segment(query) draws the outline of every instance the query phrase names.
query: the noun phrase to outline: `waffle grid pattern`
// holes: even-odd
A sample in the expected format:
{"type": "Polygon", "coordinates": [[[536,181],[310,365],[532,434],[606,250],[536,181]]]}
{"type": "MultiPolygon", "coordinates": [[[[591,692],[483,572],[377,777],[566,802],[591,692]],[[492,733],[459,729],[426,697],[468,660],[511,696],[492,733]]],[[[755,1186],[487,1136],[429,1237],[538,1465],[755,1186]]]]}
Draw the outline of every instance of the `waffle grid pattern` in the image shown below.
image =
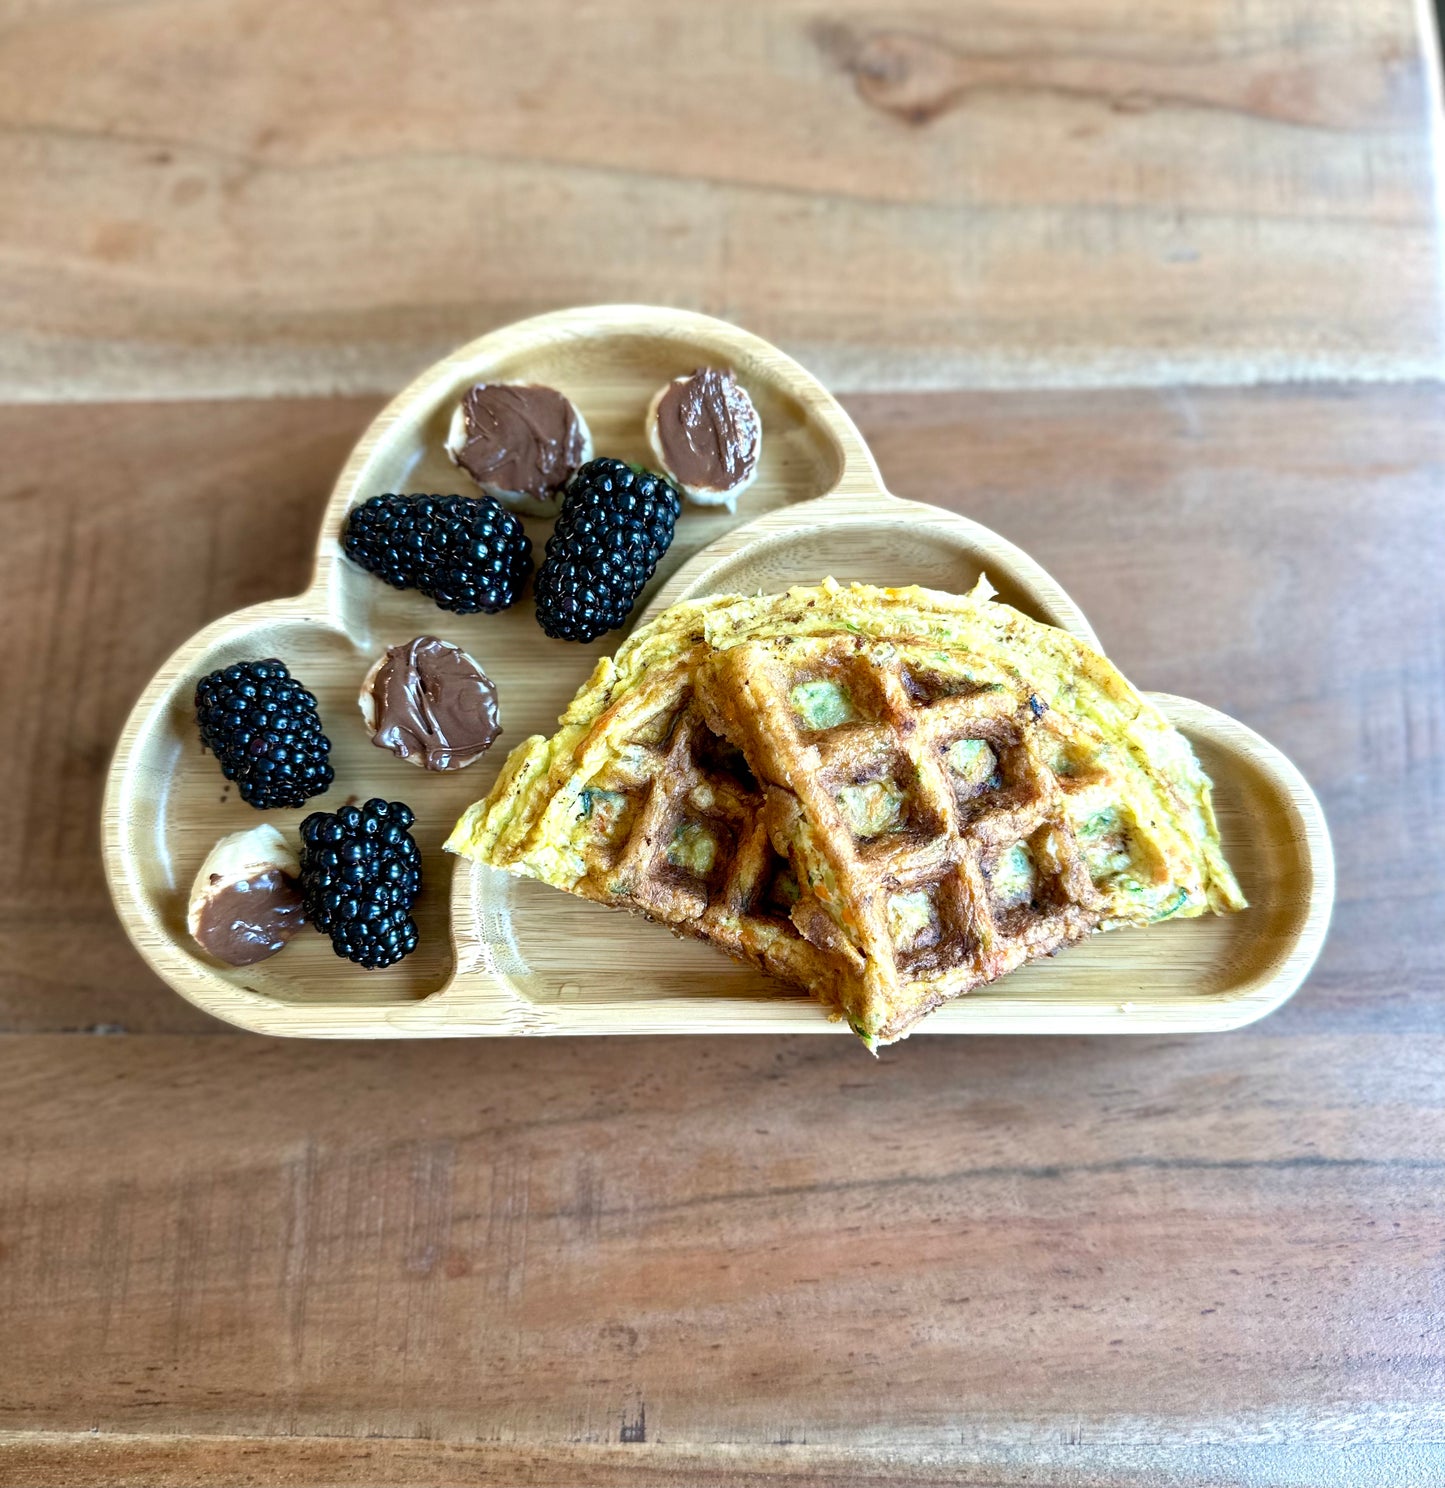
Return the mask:
{"type": "Polygon", "coordinates": [[[1103,902],[1094,886],[1064,805],[1064,791],[1036,741],[1044,708],[1035,698],[1021,708],[1011,692],[981,688],[949,693],[956,683],[916,674],[896,657],[881,661],[845,638],[820,648],[781,646],[748,642],[714,657],[708,687],[745,701],[730,715],[745,733],[738,741],[759,775],[772,786],[767,815],[779,848],[804,836],[821,861],[810,875],[815,888],[835,883],[830,906],[804,900],[792,917],[807,938],[845,961],[862,984],[864,1005],[880,997],[910,1022],[924,1009],[908,990],[911,983],[931,1006],[1090,933],[1103,917],[1103,902]],[[794,699],[799,682],[830,683],[859,716],[831,726],[809,728],[794,699]],[[864,832],[842,803],[844,790],[871,785],[902,801],[884,830],[864,832]],[[949,748],[962,742],[986,745],[998,772],[985,780],[963,778],[947,764],[949,748]],[[1023,846],[1034,869],[1026,893],[1012,898],[997,889],[1000,861],[1023,846]]]}

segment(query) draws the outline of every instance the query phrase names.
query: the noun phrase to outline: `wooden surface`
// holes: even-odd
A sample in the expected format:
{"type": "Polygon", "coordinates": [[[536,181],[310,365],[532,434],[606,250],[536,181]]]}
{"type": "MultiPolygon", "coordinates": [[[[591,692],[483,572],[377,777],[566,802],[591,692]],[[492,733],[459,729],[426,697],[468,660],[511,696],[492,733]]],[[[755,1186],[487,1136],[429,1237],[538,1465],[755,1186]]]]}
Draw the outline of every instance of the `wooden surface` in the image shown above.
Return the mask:
{"type": "Polygon", "coordinates": [[[1195,1038],[915,1041],[872,1061],[845,1040],[701,1039],[306,1045],[230,1033],[161,987],[129,949],[107,903],[97,853],[98,796],[110,745],[135,693],[169,649],[215,614],[302,586],[330,480],[377,404],[362,400],[0,410],[2,694],[9,732],[0,785],[11,819],[0,884],[0,1482],[532,1482],[1198,1484],[1425,1484],[1445,1477],[1445,1356],[1439,1324],[1445,956],[1445,525],[1445,398],[1436,385],[1315,389],[880,396],[847,400],[894,490],[961,508],[1032,551],[1080,603],[1125,671],[1227,709],[1289,750],[1325,800],[1341,867],[1335,928],[1315,975],[1286,1009],[1240,1034],[1195,1038]]]}
{"type": "Polygon", "coordinates": [[[1416,0],[965,0],[946,6],[747,0],[709,8],[655,0],[337,3],[12,0],[0,17],[0,717],[0,1484],[558,1483],[1158,1485],[1420,1486],[1445,1481],[1441,1072],[1445,1065],[1445,478],[1433,25],[1416,0]],[[728,315],[799,356],[848,399],[894,491],[966,512],[1030,551],[1076,598],[1125,672],[1235,714],[1295,757],[1325,803],[1341,868],[1335,925],[1315,974],[1287,1008],[1242,1033],[1197,1038],[918,1040],[873,1062],[843,1039],[570,1040],[317,1046],[235,1034],[163,988],[128,947],[105,894],[97,844],[101,781],[123,717],[158,663],[209,619],[304,587],[326,492],[383,395],[452,345],[530,311],[619,298],[669,302],[728,315]]]}
{"type": "Polygon", "coordinates": [[[880,6],[875,0],[734,0],[707,8],[664,0],[332,3],[13,0],[0,13],[0,395],[14,400],[393,391],[424,365],[482,329],[559,305],[637,298],[718,312],[783,345],[836,387],[1124,384],[1437,375],[1441,368],[1431,129],[1434,89],[1416,0],[1033,0],[880,6]]]}

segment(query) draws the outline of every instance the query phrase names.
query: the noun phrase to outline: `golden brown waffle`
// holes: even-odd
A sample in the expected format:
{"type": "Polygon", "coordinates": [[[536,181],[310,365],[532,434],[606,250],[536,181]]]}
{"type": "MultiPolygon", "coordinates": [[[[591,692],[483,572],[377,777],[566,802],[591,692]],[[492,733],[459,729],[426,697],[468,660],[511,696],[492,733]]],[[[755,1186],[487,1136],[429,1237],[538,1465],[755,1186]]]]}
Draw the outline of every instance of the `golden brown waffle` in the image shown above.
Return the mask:
{"type": "MultiPolygon", "coordinates": [[[[697,652],[668,665],[650,668],[639,685],[612,706],[598,711],[555,768],[558,778],[542,812],[517,822],[518,856],[549,881],[564,883],[569,891],[616,908],[628,909],[701,939],[802,988],[831,986],[832,965],[804,940],[787,917],[796,895],[788,862],[773,851],[760,815],[764,795],[739,750],[705,726],[694,693],[697,652]]],[[[489,799],[534,798],[536,781],[527,777],[524,749],[508,765],[489,799]]],[[[508,842],[492,844],[492,859],[506,865],[513,860],[508,842]]]]}
{"type": "Polygon", "coordinates": [[[940,1003],[1091,933],[1108,917],[1109,904],[1091,879],[1066,802],[1066,789],[1082,789],[1085,781],[1058,778],[1048,762],[1060,750],[1043,701],[912,664],[896,648],[867,646],[848,636],[823,641],[776,640],[745,643],[709,657],[697,685],[712,726],[739,746],[767,789],[766,820],[775,850],[794,859],[804,891],[790,918],[808,941],[837,961],[841,1010],[865,1037],[888,1041],[940,1003]],[[798,703],[811,693],[829,699],[830,718],[814,727],[798,703]]]}
{"type": "Polygon", "coordinates": [[[765,796],[740,752],[706,725],[695,697],[684,705],[611,870],[599,879],[597,898],[634,908],[803,987],[831,984],[830,967],[802,937],[788,917],[798,893],[788,860],[775,851],[760,813],[765,796]]]}

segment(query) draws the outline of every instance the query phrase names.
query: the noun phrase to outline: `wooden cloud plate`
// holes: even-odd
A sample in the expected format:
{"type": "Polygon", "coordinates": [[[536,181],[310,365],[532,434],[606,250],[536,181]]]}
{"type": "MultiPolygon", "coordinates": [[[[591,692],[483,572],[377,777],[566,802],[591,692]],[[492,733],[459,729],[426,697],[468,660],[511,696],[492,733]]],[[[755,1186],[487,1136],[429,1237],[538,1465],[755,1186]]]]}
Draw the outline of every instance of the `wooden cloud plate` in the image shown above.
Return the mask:
{"type": "MultiPolygon", "coordinates": [[[[654,307],[618,306],[554,313],[493,332],[431,367],[378,416],[345,465],[326,510],[312,583],[302,596],[259,605],[210,624],[167,661],[131,712],[111,768],[102,819],[106,867],[120,917],[140,953],[175,990],[219,1018],[263,1033],[315,1037],[404,1037],[595,1033],[846,1032],[805,995],[640,919],[446,855],[440,846],[463,807],[487,791],[508,749],[533,732],[547,733],[599,656],[616,649],[621,632],[584,647],[545,638],[526,599],[501,616],[450,616],[416,593],[392,590],[343,559],[338,539],[350,507],[380,492],[471,491],[442,451],[449,416],[464,388],[479,380],[535,381],[560,388],[583,411],[600,453],[647,463],[642,417],[662,382],[706,364],[732,367],[757,404],[765,429],[761,470],[738,515],[686,507],[644,608],[711,593],[772,591],[825,577],[964,591],[985,571],[1007,603],[1098,645],[1088,621],[1057,583],[1021,550],[969,519],[889,495],[860,433],[829,393],[801,367],[763,340],[712,318],[654,307]],[[398,967],[370,973],[336,957],[326,937],[305,932],[271,960],[236,970],[209,963],[186,933],[187,894],[201,862],[219,836],[271,820],[292,838],[307,812],[374,796],[404,800],[415,810],[426,883],[416,912],[422,946],[398,967]],[[258,813],[242,802],[198,744],[192,698],[197,679],[214,668],[276,654],[317,695],[337,774],[333,790],[301,810],[258,813]],[[423,773],[370,744],[355,700],[367,667],[384,648],[426,632],[454,641],[479,660],[499,687],[505,736],[485,759],[460,773],[423,773]]],[[[1306,782],[1282,754],[1242,724],[1195,701],[1151,695],[1189,738],[1213,780],[1225,850],[1251,903],[1247,912],[1106,934],[940,1008],[920,1032],[1080,1033],[1226,1029],[1252,1021],[1282,1003],[1305,978],[1325,935],[1333,894],[1333,864],[1324,817],[1306,782]]],[[[550,524],[527,522],[539,554],[550,524]]]]}

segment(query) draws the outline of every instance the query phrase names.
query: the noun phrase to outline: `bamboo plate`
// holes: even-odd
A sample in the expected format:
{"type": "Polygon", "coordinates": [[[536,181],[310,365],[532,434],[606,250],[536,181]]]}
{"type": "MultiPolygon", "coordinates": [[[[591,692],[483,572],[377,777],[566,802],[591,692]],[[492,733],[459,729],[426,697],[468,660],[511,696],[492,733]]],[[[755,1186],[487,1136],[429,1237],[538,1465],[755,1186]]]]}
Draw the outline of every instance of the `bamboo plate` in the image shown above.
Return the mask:
{"type": "MultiPolygon", "coordinates": [[[[205,628],[167,661],[131,712],[111,768],[102,817],[105,863],[121,921],[142,955],[174,989],[217,1017],[264,1033],[319,1037],[471,1036],[568,1033],[845,1032],[807,998],[700,944],[550,888],[448,857],[439,847],[462,808],[487,790],[508,748],[532,732],[551,732],[557,715],[619,633],[584,647],[548,640],[536,625],[529,598],[502,616],[449,616],[415,593],[394,591],[343,560],[337,538],[351,506],[381,491],[469,491],[441,451],[449,413],[464,387],[485,377],[556,385],[579,405],[601,453],[646,462],[642,417],[658,385],[701,364],[731,365],[756,402],[766,431],[759,479],[742,500],[744,518],[687,507],[653,587],[650,608],[711,592],[772,590],[825,577],[964,590],[985,570],[1007,602],[1098,645],[1088,622],[1062,589],[1022,551],[967,518],[890,496],[856,427],[817,380],[766,342],[709,317],[649,307],[615,306],[548,314],[489,334],[429,369],[378,416],[343,468],[326,511],[312,583],[303,595],[242,610],[205,628]],[[291,836],[308,811],[376,795],[405,800],[415,810],[426,884],[416,913],[423,945],[401,965],[371,974],[335,957],[325,937],[304,933],[274,958],[249,968],[219,968],[204,958],[186,933],[186,895],[201,861],[219,836],[267,819],[291,836]],[[275,654],[317,695],[337,774],[333,790],[299,810],[257,813],[238,799],[198,743],[191,698],[197,678],[220,665],[275,654]],[[505,737],[487,758],[457,774],[422,773],[369,744],[355,701],[361,678],[380,650],[421,633],[436,633],[474,654],[499,686],[505,737]]],[[[1226,1029],[1251,1021],[1283,1002],[1304,979],[1323,941],[1333,895],[1333,865],[1325,822],[1313,794],[1287,758],[1241,724],[1194,701],[1153,695],[1193,742],[1214,781],[1224,844],[1252,906],[1245,913],[1104,935],[937,1010],[921,1031],[1055,1033],[1226,1029]]],[[[528,520],[538,551],[550,524],[528,520]]]]}

